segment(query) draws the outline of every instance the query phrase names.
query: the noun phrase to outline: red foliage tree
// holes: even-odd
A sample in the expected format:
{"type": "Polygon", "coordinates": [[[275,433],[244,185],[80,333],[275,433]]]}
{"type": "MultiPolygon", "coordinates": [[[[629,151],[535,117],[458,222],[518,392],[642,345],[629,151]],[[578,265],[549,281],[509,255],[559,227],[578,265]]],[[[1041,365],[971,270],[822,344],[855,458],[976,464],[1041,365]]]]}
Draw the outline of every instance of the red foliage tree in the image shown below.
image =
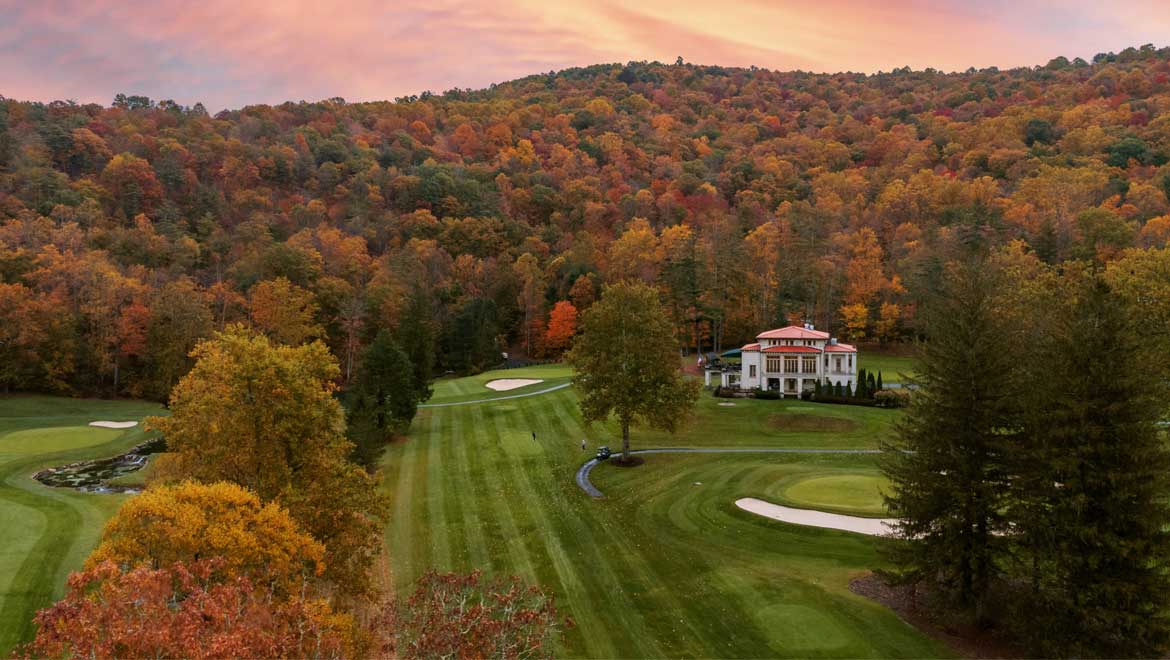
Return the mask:
{"type": "Polygon", "coordinates": [[[159,658],[317,657],[322,658],[345,657],[351,653],[352,627],[348,616],[334,614],[324,601],[297,599],[279,601],[268,591],[256,590],[245,577],[226,581],[218,579],[217,560],[202,560],[188,564],[178,562],[157,570],[143,566],[124,573],[111,561],[70,576],[66,598],[37,614],[38,635],[21,653],[28,657],[159,658]]]}
{"type": "Polygon", "coordinates": [[[431,571],[419,578],[416,591],[405,601],[386,607],[381,628],[394,631],[394,637],[389,641],[395,654],[402,658],[433,658],[438,657],[487,658],[552,657],[554,641],[560,629],[574,625],[570,619],[561,620],[551,597],[538,587],[524,585],[516,578],[483,581],[479,571],[464,575],[431,571]]]}

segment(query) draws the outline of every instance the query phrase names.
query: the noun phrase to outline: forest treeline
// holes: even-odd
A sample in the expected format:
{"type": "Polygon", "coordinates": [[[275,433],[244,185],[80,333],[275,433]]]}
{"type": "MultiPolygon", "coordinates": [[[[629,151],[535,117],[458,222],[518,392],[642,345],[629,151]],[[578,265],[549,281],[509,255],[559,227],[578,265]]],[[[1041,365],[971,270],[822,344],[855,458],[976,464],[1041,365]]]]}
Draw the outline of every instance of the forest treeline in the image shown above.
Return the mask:
{"type": "Polygon", "coordinates": [[[1085,61],[1057,58],[1040,67],[945,74],[935,70],[833,75],[641,62],[588,67],[532,76],[478,91],[462,90],[374,103],[318,102],[249,107],[210,115],[201,107],[120,94],[111,104],[0,102],[0,388],[164,397],[191,365],[190,349],[214,331],[244,321],[286,345],[321,338],[339,360],[343,382],[357,378],[363,352],[382,329],[392,333],[419,373],[470,372],[496,364],[506,349],[536,357],[565,350],[577,317],[609,283],[637,279],[657,287],[686,347],[727,348],[783,322],[806,320],[854,341],[895,342],[922,332],[915,308],[936,290],[944,265],[972,245],[1029,255],[1050,264],[1081,260],[1113,265],[1164,253],[1170,232],[1170,48],[1143,46],[1085,61]]]}

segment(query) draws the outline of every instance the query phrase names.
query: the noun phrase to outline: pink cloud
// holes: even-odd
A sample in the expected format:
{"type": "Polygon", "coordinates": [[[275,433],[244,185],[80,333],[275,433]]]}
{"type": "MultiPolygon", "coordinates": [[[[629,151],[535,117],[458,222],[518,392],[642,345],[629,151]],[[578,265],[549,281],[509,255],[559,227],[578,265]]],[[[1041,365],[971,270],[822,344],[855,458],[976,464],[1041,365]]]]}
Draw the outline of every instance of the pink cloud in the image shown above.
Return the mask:
{"type": "Polygon", "coordinates": [[[52,0],[40,3],[0,0],[0,95],[38,100],[71,99],[108,103],[116,92],[139,93],[189,104],[202,100],[211,110],[248,104],[342,96],[351,100],[385,99],[427,90],[474,87],[559,68],[605,62],[651,59],[671,61],[680,54],[690,62],[788,69],[876,71],[904,65],[945,69],[1041,64],[1056,55],[1091,57],[1096,52],[1151,42],[1170,32],[1170,8],[1151,0],[1104,7],[1088,2],[994,2],[977,5],[961,1],[872,3],[861,0],[743,0],[733,3],[644,0],[638,3],[530,0],[504,0],[479,5],[451,0],[356,0],[343,4],[288,0],[272,3],[220,0],[120,3],[109,0],[52,0]]]}

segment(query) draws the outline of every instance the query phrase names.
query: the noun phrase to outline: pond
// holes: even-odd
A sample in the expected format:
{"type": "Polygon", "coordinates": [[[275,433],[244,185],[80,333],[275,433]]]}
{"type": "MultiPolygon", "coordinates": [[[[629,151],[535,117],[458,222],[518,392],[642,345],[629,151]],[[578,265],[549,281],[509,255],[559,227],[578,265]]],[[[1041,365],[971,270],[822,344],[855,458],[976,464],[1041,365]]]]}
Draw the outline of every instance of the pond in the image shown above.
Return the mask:
{"type": "Polygon", "coordinates": [[[84,492],[105,493],[130,493],[139,492],[141,488],[134,486],[112,486],[108,482],[113,479],[140,469],[146,465],[149,455],[165,451],[166,447],[165,442],[162,438],[153,438],[135,446],[125,453],[114,457],[78,462],[46,469],[34,474],[33,478],[45,485],[53,487],[73,488],[84,492]]]}

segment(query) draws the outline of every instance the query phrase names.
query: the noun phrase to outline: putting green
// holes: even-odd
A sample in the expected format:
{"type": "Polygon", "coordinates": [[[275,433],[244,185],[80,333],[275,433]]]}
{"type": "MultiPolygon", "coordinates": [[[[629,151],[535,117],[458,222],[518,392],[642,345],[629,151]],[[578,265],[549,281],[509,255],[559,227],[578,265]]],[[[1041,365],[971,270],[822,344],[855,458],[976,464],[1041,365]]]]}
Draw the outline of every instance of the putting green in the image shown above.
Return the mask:
{"type": "Polygon", "coordinates": [[[883,476],[871,474],[840,474],[827,476],[816,476],[804,478],[791,483],[782,492],[784,499],[796,506],[805,508],[820,509],[837,513],[872,516],[885,515],[886,511],[882,497],[883,490],[888,490],[889,482],[883,476]]]}
{"type": "Polygon", "coordinates": [[[64,450],[81,448],[104,444],[123,434],[123,430],[84,426],[70,426],[68,427],[50,427],[17,431],[0,437],[0,455],[30,455],[50,453],[64,450]]]}

